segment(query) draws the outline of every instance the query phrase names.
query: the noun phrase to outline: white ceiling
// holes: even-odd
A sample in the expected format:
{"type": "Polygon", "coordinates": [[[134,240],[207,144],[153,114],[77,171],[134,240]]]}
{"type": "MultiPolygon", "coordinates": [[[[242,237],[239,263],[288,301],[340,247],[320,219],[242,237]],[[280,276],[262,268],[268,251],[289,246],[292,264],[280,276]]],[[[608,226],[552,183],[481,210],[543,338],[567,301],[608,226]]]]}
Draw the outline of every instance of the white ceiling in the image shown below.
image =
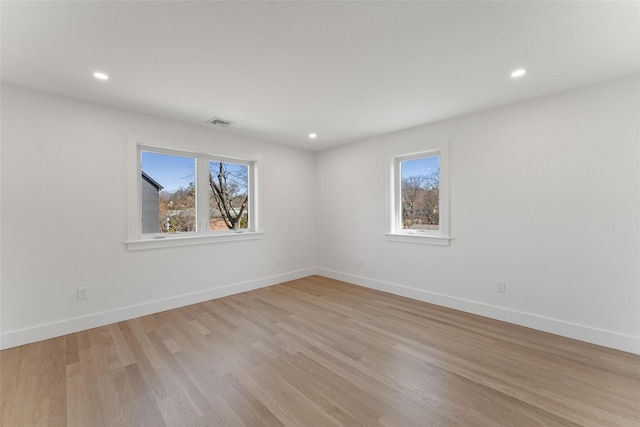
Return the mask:
{"type": "Polygon", "coordinates": [[[1,1],[1,75],[3,81],[65,95],[208,126],[205,122],[216,115],[235,122],[227,131],[312,150],[320,149],[422,124],[516,102],[640,72],[640,1],[556,2],[454,2],[280,2],[16,1],[1,1]],[[510,72],[522,66],[529,71],[521,80],[510,79],[510,72]],[[98,69],[110,75],[109,82],[97,82],[91,74],[98,69]],[[313,131],[319,135],[313,142],[306,136],[313,131]]]}

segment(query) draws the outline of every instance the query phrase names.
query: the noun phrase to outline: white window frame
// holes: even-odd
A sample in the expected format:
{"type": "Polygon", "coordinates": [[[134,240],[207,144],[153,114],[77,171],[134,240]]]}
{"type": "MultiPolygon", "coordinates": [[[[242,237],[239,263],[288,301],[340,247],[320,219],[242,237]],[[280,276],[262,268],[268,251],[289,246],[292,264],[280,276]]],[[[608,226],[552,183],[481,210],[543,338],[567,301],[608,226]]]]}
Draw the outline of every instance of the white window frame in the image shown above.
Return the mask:
{"type": "Polygon", "coordinates": [[[449,180],[449,143],[447,142],[436,148],[424,151],[394,156],[391,161],[390,205],[390,219],[389,230],[386,234],[387,241],[417,244],[448,246],[452,238],[450,234],[450,212],[449,207],[450,203],[449,180]],[[401,172],[401,162],[403,161],[435,156],[439,156],[439,230],[407,230],[402,228],[401,172]]]}
{"type": "Polygon", "coordinates": [[[127,238],[125,242],[127,250],[132,251],[158,248],[230,242],[261,239],[264,233],[259,228],[260,213],[259,208],[258,174],[261,157],[232,153],[225,153],[220,150],[209,150],[199,145],[173,144],[158,142],[148,142],[141,137],[129,136],[127,143],[127,156],[129,160],[127,168],[127,238]],[[196,160],[196,231],[176,233],[154,233],[142,234],[141,177],[141,151],[148,151],[163,154],[191,157],[196,160]],[[209,168],[209,161],[219,161],[247,165],[249,186],[248,228],[236,230],[209,230],[209,200],[210,194],[208,190],[209,168]]]}

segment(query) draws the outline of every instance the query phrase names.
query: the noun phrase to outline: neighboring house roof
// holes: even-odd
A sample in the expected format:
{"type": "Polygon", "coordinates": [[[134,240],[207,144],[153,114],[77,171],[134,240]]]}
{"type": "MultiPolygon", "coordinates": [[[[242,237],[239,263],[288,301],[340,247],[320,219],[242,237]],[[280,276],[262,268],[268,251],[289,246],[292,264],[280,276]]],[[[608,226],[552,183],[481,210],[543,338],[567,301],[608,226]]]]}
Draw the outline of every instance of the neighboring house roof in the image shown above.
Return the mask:
{"type": "Polygon", "coordinates": [[[143,171],[141,173],[142,178],[157,189],[159,191],[164,188],[164,187],[157,182],[148,175],[143,171]]]}

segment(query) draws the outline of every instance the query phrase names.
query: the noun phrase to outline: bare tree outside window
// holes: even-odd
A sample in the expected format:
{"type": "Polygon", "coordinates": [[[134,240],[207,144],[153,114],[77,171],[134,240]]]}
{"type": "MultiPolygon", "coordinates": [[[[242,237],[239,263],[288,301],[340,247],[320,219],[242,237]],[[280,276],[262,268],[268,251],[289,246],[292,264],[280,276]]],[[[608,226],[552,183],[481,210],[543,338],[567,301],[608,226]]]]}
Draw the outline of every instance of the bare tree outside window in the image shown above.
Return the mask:
{"type": "Polygon", "coordinates": [[[177,152],[168,153],[140,150],[141,168],[141,184],[142,226],[143,234],[199,232],[223,230],[248,230],[253,220],[250,216],[250,173],[251,163],[234,162],[184,155],[177,152]],[[208,167],[208,180],[198,183],[197,165],[208,167]],[[208,225],[199,219],[198,214],[205,215],[208,209],[208,225]],[[208,206],[204,209],[203,202],[208,206]]]}
{"type": "Polygon", "coordinates": [[[439,156],[426,157],[400,161],[401,175],[400,193],[401,197],[401,216],[403,229],[428,230],[439,230],[440,215],[439,198],[439,156]]]}
{"type": "Polygon", "coordinates": [[[210,230],[227,229],[239,230],[248,228],[249,219],[248,216],[248,206],[249,198],[248,189],[249,185],[248,166],[243,164],[237,164],[228,162],[216,161],[209,161],[209,168],[210,202],[210,230]]]}

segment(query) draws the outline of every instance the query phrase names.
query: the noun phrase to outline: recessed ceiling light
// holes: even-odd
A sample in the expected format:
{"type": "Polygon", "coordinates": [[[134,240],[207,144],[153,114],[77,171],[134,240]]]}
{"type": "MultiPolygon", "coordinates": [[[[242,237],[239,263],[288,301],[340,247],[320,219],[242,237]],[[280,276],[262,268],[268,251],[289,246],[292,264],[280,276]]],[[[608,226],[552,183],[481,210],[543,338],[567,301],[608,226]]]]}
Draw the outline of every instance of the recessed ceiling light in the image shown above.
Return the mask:
{"type": "Polygon", "coordinates": [[[517,69],[511,73],[511,77],[514,78],[522,77],[522,76],[526,74],[526,70],[524,69],[517,69]]]}
{"type": "Polygon", "coordinates": [[[100,72],[94,72],[93,74],[95,78],[99,80],[103,80],[104,81],[109,79],[109,77],[107,74],[100,72]]]}
{"type": "Polygon", "coordinates": [[[310,133],[309,136],[309,138],[314,139],[318,136],[317,135],[316,133],[310,133]]]}

